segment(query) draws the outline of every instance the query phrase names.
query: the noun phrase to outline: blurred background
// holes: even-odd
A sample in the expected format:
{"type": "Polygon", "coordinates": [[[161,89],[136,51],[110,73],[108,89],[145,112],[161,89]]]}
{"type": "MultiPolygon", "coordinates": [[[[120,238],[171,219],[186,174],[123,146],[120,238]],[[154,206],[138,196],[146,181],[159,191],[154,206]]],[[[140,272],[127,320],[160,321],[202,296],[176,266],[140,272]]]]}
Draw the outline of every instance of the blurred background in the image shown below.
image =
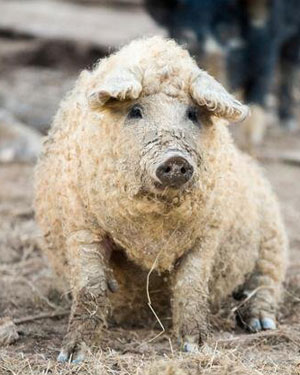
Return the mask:
{"type": "Polygon", "coordinates": [[[0,136],[0,161],[34,160],[39,150],[39,135],[46,134],[59,102],[66,92],[71,88],[75,78],[82,69],[91,68],[97,60],[134,38],[158,34],[172,37],[187,47],[201,66],[215,76],[233,93],[250,105],[252,116],[235,133],[241,147],[254,154],[269,136],[289,137],[299,133],[299,114],[297,110],[300,98],[298,67],[300,58],[300,1],[295,0],[66,0],[0,0],[0,136]]]}
{"type": "MultiPolygon", "coordinates": [[[[299,70],[300,62],[300,0],[0,0],[0,274],[0,315],[22,319],[33,312],[55,311],[64,305],[53,290],[49,281],[53,277],[39,250],[39,234],[35,223],[32,205],[34,164],[40,151],[42,138],[47,132],[61,99],[72,86],[80,71],[85,68],[91,69],[96,61],[136,37],[159,35],[170,36],[187,47],[200,65],[224,84],[226,88],[248,104],[251,109],[251,117],[243,123],[230,127],[234,137],[240,147],[259,159],[280,200],[291,244],[291,263],[287,281],[291,291],[299,294],[282,309],[282,321],[291,324],[299,323],[300,312],[295,315],[293,308],[299,303],[300,287],[300,188],[300,84],[299,70]]],[[[66,322],[65,318],[53,325],[51,320],[45,320],[38,325],[34,322],[23,327],[23,338],[17,343],[15,348],[33,353],[36,347],[47,347],[47,340],[51,340],[52,349],[59,345],[66,322]],[[44,338],[41,332],[46,332],[48,338],[44,338]]]]}

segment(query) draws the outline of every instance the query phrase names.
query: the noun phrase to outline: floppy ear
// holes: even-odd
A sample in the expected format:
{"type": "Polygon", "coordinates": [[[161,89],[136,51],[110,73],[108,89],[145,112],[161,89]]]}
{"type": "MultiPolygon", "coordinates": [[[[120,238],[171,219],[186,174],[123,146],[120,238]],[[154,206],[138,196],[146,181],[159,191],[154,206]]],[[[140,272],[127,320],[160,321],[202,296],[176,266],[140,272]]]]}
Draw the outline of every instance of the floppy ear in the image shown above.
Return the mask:
{"type": "Polygon", "coordinates": [[[249,110],[247,106],[242,104],[226,91],[224,87],[211,76],[203,70],[197,69],[197,70],[190,84],[190,93],[192,97],[200,106],[204,106],[216,116],[221,117],[232,122],[238,122],[243,120],[247,117],[249,110]]]}
{"type": "Polygon", "coordinates": [[[101,83],[94,89],[88,94],[88,101],[91,106],[100,106],[105,104],[109,99],[113,98],[121,101],[127,99],[137,99],[142,91],[141,79],[142,80],[141,74],[139,74],[127,68],[122,69],[118,69],[108,74],[106,78],[104,78],[103,83],[101,83]]]}

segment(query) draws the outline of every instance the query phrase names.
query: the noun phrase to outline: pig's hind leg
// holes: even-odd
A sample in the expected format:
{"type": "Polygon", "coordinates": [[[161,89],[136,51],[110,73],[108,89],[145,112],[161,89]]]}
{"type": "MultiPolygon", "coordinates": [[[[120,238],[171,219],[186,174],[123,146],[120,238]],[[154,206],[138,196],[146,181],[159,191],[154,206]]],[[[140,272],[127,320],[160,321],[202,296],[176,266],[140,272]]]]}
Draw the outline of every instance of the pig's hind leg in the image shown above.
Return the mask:
{"type": "Polygon", "coordinates": [[[238,317],[240,322],[249,332],[257,332],[263,330],[270,330],[276,328],[276,312],[277,306],[281,293],[281,285],[284,278],[286,266],[287,243],[283,232],[280,228],[268,227],[265,231],[261,244],[260,254],[255,267],[252,273],[243,287],[244,291],[245,300],[238,312],[238,317]]]}
{"type": "Polygon", "coordinates": [[[58,357],[58,361],[78,363],[84,359],[87,349],[93,342],[96,336],[97,331],[106,325],[106,319],[110,311],[109,291],[114,291],[117,287],[116,282],[108,265],[109,253],[105,241],[101,241],[88,231],[79,231],[72,235],[67,242],[68,259],[70,267],[70,278],[73,298],[73,302],[68,327],[68,331],[63,341],[62,348],[58,357]]]}

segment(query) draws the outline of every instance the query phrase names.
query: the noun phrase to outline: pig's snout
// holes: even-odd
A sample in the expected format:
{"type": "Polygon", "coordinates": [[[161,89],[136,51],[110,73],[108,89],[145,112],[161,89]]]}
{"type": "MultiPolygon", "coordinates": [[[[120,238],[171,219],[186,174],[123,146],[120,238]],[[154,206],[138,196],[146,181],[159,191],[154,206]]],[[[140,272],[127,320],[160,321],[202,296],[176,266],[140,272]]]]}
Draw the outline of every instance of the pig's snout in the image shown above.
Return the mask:
{"type": "Polygon", "coordinates": [[[167,187],[178,188],[190,180],[194,172],[193,166],[189,163],[187,159],[182,156],[174,155],[169,157],[158,166],[156,170],[156,176],[162,184],[162,187],[167,187]]]}

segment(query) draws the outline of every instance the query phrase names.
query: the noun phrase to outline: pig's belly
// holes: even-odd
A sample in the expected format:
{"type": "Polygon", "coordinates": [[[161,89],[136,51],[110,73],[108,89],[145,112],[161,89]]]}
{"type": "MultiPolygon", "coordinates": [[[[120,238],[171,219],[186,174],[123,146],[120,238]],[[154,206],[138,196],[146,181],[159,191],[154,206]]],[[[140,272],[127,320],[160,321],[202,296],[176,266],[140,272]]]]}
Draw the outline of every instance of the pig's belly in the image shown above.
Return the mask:
{"type": "Polygon", "coordinates": [[[173,270],[172,269],[174,265],[179,258],[193,247],[196,241],[196,236],[193,232],[180,230],[166,231],[162,233],[141,228],[140,232],[129,230],[123,233],[119,233],[113,237],[115,243],[124,249],[129,259],[144,269],[149,270],[153,267],[160,272],[173,270]]]}
{"type": "Polygon", "coordinates": [[[110,298],[112,309],[112,321],[119,325],[147,327],[155,325],[156,319],[148,304],[150,296],[151,304],[166,328],[171,321],[171,311],[170,302],[171,294],[169,273],[159,274],[156,272],[151,273],[149,285],[147,282],[147,275],[149,271],[144,270],[133,262],[129,260],[122,251],[116,251],[112,253],[111,264],[114,274],[119,286],[117,292],[111,294],[110,298]]]}

